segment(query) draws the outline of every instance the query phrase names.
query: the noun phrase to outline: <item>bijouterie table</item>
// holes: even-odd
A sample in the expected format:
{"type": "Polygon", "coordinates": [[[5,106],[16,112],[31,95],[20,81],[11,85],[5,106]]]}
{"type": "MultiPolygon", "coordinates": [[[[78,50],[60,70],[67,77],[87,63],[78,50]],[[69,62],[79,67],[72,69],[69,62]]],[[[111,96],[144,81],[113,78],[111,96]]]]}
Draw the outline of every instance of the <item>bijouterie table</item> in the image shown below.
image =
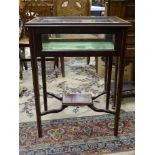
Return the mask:
{"type": "Polygon", "coordinates": [[[26,27],[28,28],[29,32],[31,58],[33,78],[33,82],[35,98],[36,113],[37,117],[38,136],[42,137],[41,117],[48,114],[52,113],[56,113],[61,111],[69,106],[87,106],[96,111],[109,113],[114,115],[114,135],[117,136],[118,134],[119,120],[121,104],[121,94],[123,79],[124,61],[125,41],[127,30],[130,25],[130,23],[117,17],[103,16],[92,17],[38,17],[26,23],[26,27]],[[46,77],[45,58],[50,56],[51,57],[89,57],[93,56],[97,57],[99,56],[103,56],[108,58],[108,66],[107,79],[108,83],[105,91],[97,96],[93,96],[90,94],[65,94],[61,97],[56,95],[51,92],[47,92],[46,87],[46,77]],[[119,57],[119,61],[118,82],[117,89],[116,110],[114,111],[109,110],[109,105],[110,87],[111,79],[112,61],[113,57],[119,57]],[[38,55],[42,60],[42,66],[41,64],[42,71],[44,106],[44,112],[41,112],[40,107],[40,96],[38,80],[38,70],[37,59],[38,55]],[[47,98],[48,94],[54,97],[62,102],[62,107],[59,109],[48,109],[47,98]],[[99,109],[94,106],[93,100],[102,95],[106,95],[106,105],[105,109],[99,109]],[[112,34],[112,40],[107,40],[104,38],[100,37],[96,39],[92,38],[79,38],[82,33],[83,35],[90,34],[98,35],[103,34],[112,34]],[[79,37],[75,39],[70,39],[58,38],[54,37],[49,39],[49,34],[53,34],[56,36],[68,34],[72,34],[79,35],[79,37]]]}

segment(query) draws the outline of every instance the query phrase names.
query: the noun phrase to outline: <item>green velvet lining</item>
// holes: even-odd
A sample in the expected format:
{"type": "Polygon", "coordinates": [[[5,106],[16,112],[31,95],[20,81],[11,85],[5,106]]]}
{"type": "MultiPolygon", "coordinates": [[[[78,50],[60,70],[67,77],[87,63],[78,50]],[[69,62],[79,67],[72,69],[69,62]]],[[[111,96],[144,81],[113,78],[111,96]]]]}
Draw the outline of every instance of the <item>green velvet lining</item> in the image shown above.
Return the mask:
{"type": "Polygon", "coordinates": [[[69,40],[64,40],[66,41],[62,40],[63,41],[59,40],[53,40],[55,41],[44,42],[42,43],[43,51],[61,50],[93,50],[97,49],[99,50],[112,49],[113,51],[114,47],[114,44],[111,42],[100,40],[75,40],[77,41],[69,40]]]}

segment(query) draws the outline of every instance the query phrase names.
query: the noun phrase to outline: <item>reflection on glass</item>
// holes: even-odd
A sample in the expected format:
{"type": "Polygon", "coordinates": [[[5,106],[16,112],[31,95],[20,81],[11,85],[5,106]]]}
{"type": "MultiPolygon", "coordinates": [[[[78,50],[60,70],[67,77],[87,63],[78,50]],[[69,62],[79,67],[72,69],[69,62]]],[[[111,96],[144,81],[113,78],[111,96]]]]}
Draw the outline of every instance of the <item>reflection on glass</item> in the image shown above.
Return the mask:
{"type": "Polygon", "coordinates": [[[59,50],[57,51],[70,50],[91,50],[104,50],[109,49],[113,50],[114,49],[114,45],[115,37],[112,33],[112,36],[111,34],[107,35],[103,34],[43,34],[42,37],[42,51],[53,51],[59,50]]]}
{"type": "Polygon", "coordinates": [[[36,23],[47,23],[45,24],[54,23],[52,24],[58,23],[56,24],[65,23],[63,24],[68,23],[82,23],[80,24],[84,23],[83,24],[87,23],[85,24],[92,23],[103,23],[101,24],[106,23],[118,23],[118,21],[112,17],[108,18],[110,17],[103,17],[105,18],[99,17],[91,17],[75,18],[71,17],[65,18],[59,18],[51,17],[53,18],[49,17],[45,17],[47,18],[40,18],[35,20],[36,23]]]}

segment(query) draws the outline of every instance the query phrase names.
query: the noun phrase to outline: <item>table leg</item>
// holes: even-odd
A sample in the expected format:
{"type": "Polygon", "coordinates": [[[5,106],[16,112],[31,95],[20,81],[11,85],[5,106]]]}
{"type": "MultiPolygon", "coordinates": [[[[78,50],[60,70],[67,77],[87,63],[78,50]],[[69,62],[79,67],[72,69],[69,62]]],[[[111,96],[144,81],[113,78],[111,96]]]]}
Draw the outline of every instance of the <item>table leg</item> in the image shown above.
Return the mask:
{"type": "Polygon", "coordinates": [[[39,85],[38,76],[38,68],[37,63],[36,48],[37,46],[35,45],[36,41],[34,35],[34,34],[32,31],[30,34],[30,46],[31,58],[32,74],[33,80],[34,94],[35,102],[36,112],[37,122],[38,136],[41,137],[42,137],[42,133],[41,120],[40,103],[39,85]]]}
{"type": "Polygon", "coordinates": [[[105,57],[105,66],[104,79],[104,88],[106,92],[107,86],[107,80],[108,66],[108,57],[105,57]]]}
{"type": "Polygon", "coordinates": [[[90,62],[90,57],[87,57],[87,66],[90,62]]]}
{"type": "MultiPolygon", "coordinates": [[[[116,100],[116,110],[114,126],[114,136],[117,136],[118,134],[119,123],[120,115],[121,101],[122,93],[123,81],[124,69],[124,65],[125,49],[125,43],[126,39],[123,39],[120,41],[121,47],[120,51],[121,53],[118,63],[118,80],[116,92],[117,93],[116,100]]],[[[126,31],[122,33],[120,38],[126,38],[127,31],[126,31]]]]}
{"type": "Polygon", "coordinates": [[[65,77],[65,70],[64,57],[60,57],[61,67],[62,77],[65,77]]]}
{"type": "Polygon", "coordinates": [[[107,90],[106,103],[106,109],[109,109],[109,103],[110,95],[111,81],[112,65],[112,56],[109,56],[108,61],[108,74],[107,85],[106,92],[107,90]]]}
{"type": "Polygon", "coordinates": [[[19,61],[20,73],[20,78],[22,81],[23,77],[23,68],[22,55],[20,49],[19,50],[19,61]]]}
{"type": "Polygon", "coordinates": [[[95,66],[96,72],[98,75],[98,57],[95,57],[95,66]]]}
{"type": "Polygon", "coordinates": [[[58,77],[58,73],[59,63],[59,58],[58,57],[54,57],[54,67],[56,78],[58,77]]]}
{"type": "Polygon", "coordinates": [[[45,57],[42,56],[41,58],[41,62],[42,76],[42,80],[43,88],[43,92],[44,106],[44,110],[47,111],[48,110],[47,101],[47,93],[46,80],[46,70],[45,57]]]}
{"type": "Polygon", "coordinates": [[[118,80],[117,82],[118,78],[118,59],[119,59],[117,56],[116,60],[115,73],[115,78],[114,85],[114,89],[113,102],[112,108],[115,109],[116,105],[116,99],[117,95],[115,94],[117,94],[116,90],[117,92],[116,87],[117,89],[117,84],[118,80]]]}

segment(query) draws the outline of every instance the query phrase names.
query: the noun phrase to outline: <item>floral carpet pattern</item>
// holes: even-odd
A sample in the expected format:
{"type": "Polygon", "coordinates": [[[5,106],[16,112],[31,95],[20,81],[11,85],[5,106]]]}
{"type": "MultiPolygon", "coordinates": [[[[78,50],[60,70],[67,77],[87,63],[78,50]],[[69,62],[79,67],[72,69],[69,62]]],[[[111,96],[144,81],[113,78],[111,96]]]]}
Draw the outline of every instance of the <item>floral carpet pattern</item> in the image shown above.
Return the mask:
{"type": "Polygon", "coordinates": [[[19,133],[20,139],[19,144],[20,142],[20,155],[36,155],[34,154],[41,155],[58,155],[63,154],[65,155],[74,154],[78,155],[79,154],[91,155],[96,154],[103,154],[116,152],[133,150],[135,142],[134,129],[134,112],[122,112],[120,119],[119,133],[118,137],[113,136],[114,120],[114,116],[110,114],[106,115],[91,116],[75,118],[71,118],[52,120],[47,120],[42,122],[43,136],[42,138],[38,138],[37,131],[36,122],[20,123],[20,128],[19,133]]]}
{"type": "MultiPolygon", "coordinates": [[[[95,70],[95,65],[94,58],[88,66],[86,63],[86,58],[81,57],[77,58],[76,57],[71,59],[66,57],[65,62],[65,78],[62,77],[61,74],[60,70],[58,70],[58,78],[56,78],[55,74],[55,70],[53,69],[52,62],[48,62],[46,65],[46,70],[47,90],[49,92],[51,92],[60,96],[65,93],[80,93],[91,94],[95,96],[103,92],[104,86],[104,79],[98,76],[98,75],[95,70]]],[[[29,70],[24,72],[25,73],[24,78],[20,85],[24,86],[24,90],[20,96],[20,115],[24,114],[24,116],[28,118],[32,118],[35,114],[34,110],[35,110],[34,96],[33,89],[31,71],[30,63],[29,66],[29,70]]],[[[48,99],[49,107],[55,108],[59,107],[61,104],[60,102],[51,97],[50,96],[48,99]],[[55,104],[52,103],[54,102],[55,104]]],[[[40,94],[41,98],[41,106],[43,110],[42,92],[42,88],[41,73],[40,62],[39,64],[39,68],[38,72],[39,76],[40,94]]],[[[94,102],[99,103],[100,101],[98,100],[105,100],[103,96],[98,99],[94,102]]],[[[76,107],[72,109],[74,110],[72,111],[76,112],[80,109],[79,107],[76,107]]]]}
{"type": "MultiPolygon", "coordinates": [[[[20,81],[20,85],[21,89],[19,101],[20,125],[19,139],[20,147],[20,155],[89,155],[99,154],[98,155],[109,153],[120,152],[134,150],[135,137],[134,134],[134,114],[132,106],[129,108],[129,112],[127,112],[122,108],[120,117],[119,136],[115,137],[113,136],[114,116],[109,114],[106,114],[102,112],[95,112],[86,106],[82,107],[69,107],[59,113],[47,115],[42,117],[43,138],[38,138],[37,134],[36,119],[34,96],[32,78],[32,73],[30,64],[28,62],[28,70],[23,72],[24,76],[23,80],[20,81]]],[[[56,94],[60,96],[64,93],[79,93],[92,94],[92,96],[95,96],[102,92],[104,87],[104,79],[97,74],[95,70],[95,62],[92,57],[89,65],[86,64],[86,58],[78,58],[65,58],[65,77],[63,78],[59,69],[55,70],[53,68],[53,62],[46,63],[46,68],[47,91],[56,94]],[[58,78],[56,78],[55,71],[59,72],[58,73],[58,78]]],[[[48,109],[56,109],[61,107],[61,102],[52,97],[48,97],[48,109]]],[[[39,76],[40,95],[41,107],[41,111],[44,111],[43,104],[43,100],[41,75],[40,62],[38,66],[39,76]]],[[[105,97],[104,95],[94,100],[94,105],[98,108],[105,108],[105,97]]],[[[133,105],[133,102],[129,102],[129,105],[133,105]]]]}

